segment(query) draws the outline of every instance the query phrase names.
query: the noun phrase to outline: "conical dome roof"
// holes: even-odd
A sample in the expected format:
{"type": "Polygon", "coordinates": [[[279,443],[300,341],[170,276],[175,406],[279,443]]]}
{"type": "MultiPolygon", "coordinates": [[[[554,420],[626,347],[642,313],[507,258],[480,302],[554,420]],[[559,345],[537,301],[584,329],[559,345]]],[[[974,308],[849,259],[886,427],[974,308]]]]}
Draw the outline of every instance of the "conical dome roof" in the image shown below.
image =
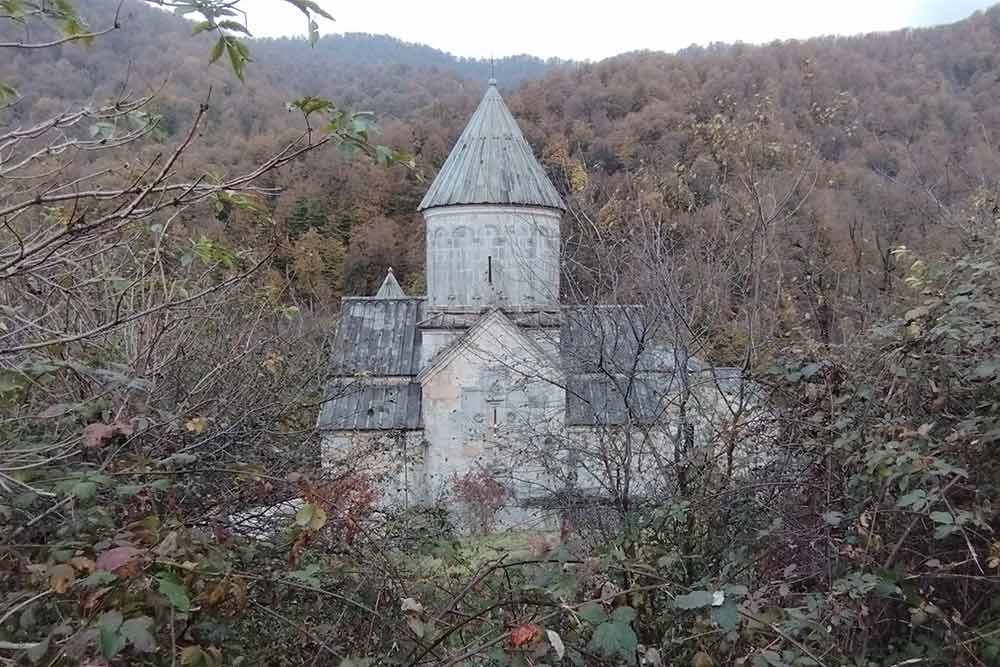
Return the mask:
{"type": "Polygon", "coordinates": [[[565,205],[523,136],[513,116],[497,90],[495,80],[491,79],[485,95],[418,208],[420,211],[434,207],[465,204],[498,204],[539,206],[565,210],[565,205]]]}

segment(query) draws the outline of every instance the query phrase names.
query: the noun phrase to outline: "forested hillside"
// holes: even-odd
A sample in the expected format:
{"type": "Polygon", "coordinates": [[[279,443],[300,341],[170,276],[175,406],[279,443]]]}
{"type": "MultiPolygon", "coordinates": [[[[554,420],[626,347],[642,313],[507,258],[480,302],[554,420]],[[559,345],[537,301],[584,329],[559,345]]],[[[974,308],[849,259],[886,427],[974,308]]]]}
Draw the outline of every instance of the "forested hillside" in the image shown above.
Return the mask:
{"type": "MultiPolygon", "coordinates": [[[[526,56],[502,59],[495,67],[504,93],[533,146],[578,213],[607,224],[615,219],[624,225],[639,203],[648,215],[675,218],[678,229],[671,243],[702,253],[723,233],[712,223],[728,205],[721,194],[738,174],[733,168],[733,138],[741,132],[758,133],[772,153],[766,166],[777,186],[807,173],[809,200],[780,230],[781,262],[773,270],[787,290],[778,298],[814,323],[812,333],[825,340],[842,340],[877,313],[877,296],[893,289],[898,277],[890,251],[901,244],[930,253],[953,245],[965,220],[943,213],[951,204],[967,200],[996,165],[993,146],[1000,119],[994,104],[1000,90],[996,49],[1000,15],[995,9],[951,26],[845,38],[827,38],[757,47],[737,45],[687,49],[680,55],[635,52],[592,64],[548,64],[526,56]]],[[[138,92],[159,91],[153,107],[168,138],[182,132],[195,107],[212,91],[208,122],[192,158],[225,172],[245,165],[295,132],[302,120],[286,110],[286,102],[306,94],[326,96],[351,109],[376,111],[383,132],[379,140],[416,156],[415,174],[389,173],[374,167],[345,168],[346,161],[325,155],[290,168],[278,180],[286,191],[271,202],[288,234],[288,261],[310,248],[322,254],[323,261],[295,271],[295,284],[311,299],[371,291],[387,265],[394,265],[405,286],[420,291],[422,256],[416,202],[437,169],[482,92],[490,64],[454,58],[433,49],[374,35],[325,36],[311,50],[304,39],[255,41],[251,74],[243,85],[221,65],[203,66],[209,39],[191,38],[189,22],[157,10],[127,3],[122,28],[89,46],[67,44],[46,52],[19,52],[0,66],[0,80],[12,81],[36,102],[14,107],[13,122],[45,117],[75,102],[107,99],[124,85],[138,92]]],[[[114,12],[111,3],[85,5],[95,25],[114,12]]]]}
{"type": "MultiPolygon", "coordinates": [[[[515,465],[539,464],[566,481],[547,499],[561,529],[472,536],[455,527],[456,507],[493,522],[514,487],[484,468],[447,480],[441,497],[403,506],[384,503],[386,451],[416,457],[401,432],[369,449],[325,451],[316,415],[328,404],[366,390],[367,372],[334,378],[329,345],[342,295],[372,293],[390,265],[407,291],[424,291],[424,229],[415,208],[482,94],[491,66],[379,35],[315,36],[316,40],[256,40],[242,33],[238,0],[159,0],[194,20],[135,2],[50,0],[0,1],[0,663],[40,665],[530,667],[712,667],[977,667],[1000,664],[1000,162],[1000,6],[950,26],[850,37],[625,54],[596,63],[548,62],[521,55],[495,63],[501,91],[569,209],[562,223],[562,301],[585,313],[607,303],[640,304],[643,316],[612,335],[600,328],[582,349],[604,351],[629,341],[580,377],[621,404],[621,424],[595,423],[579,442],[560,430],[515,443],[493,409],[493,434],[515,465]],[[608,483],[589,495],[575,485],[579,468],[608,483]],[[637,390],[650,371],[664,376],[666,389],[637,390]],[[711,388],[709,408],[695,400],[698,379],[711,388]],[[632,474],[638,466],[652,482],[641,488],[632,474]]],[[[275,3],[311,22],[324,9],[310,0],[275,3]]]]}

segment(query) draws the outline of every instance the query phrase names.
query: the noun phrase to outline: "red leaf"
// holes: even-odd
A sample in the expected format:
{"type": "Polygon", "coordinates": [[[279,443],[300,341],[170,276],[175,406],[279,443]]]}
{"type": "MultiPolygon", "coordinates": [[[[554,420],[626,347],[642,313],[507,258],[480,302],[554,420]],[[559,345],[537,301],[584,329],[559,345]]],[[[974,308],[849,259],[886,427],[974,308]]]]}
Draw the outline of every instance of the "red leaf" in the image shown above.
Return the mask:
{"type": "Polygon", "coordinates": [[[536,639],[540,634],[540,627],[529,623],[525,623],[517,626],[512,629],[510,633],[510,645],[514,648],[518,648],[527,645],[536,639]]]}
{"type": "Polygon", "coordinates": [[[98,448],[102,446],[116,435],[117,431],[116,426],[100,423],[93,423],[86,426],[83,430],[83,447],[90,449],[98,448]]]}
{"type": "Polygon", "coordinates": [[[83,439],[83,445],[85,448],[92,449],[103,446],[119,436],[130,437],[134,431],[133,425],[125,421],[119,420],[112,424],[96,423],[89,424],[84,428],[82,433],[83,439]]]}
{"type": "Polygon", "coordinates": [[[97,569],[111,572],[117,574],[130,574],[128,566],[134,557],[141,551],[131,546],[120,546],[109,549],[98,556],[96,563],[97,569]]]}

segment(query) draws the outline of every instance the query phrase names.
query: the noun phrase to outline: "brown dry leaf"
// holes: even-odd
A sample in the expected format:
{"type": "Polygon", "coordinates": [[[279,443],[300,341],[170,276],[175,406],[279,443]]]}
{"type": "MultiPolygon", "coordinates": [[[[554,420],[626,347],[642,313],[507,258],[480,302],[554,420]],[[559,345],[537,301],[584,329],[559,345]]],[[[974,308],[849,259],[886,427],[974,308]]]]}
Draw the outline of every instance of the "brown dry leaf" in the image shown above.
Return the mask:
{"type": "Polygon", "coordinates": [[[85,557],[79,556],[70,559],[69,563],[78,571],[90,573],[94,571],[96,567],[96,563],[92,560],[85,557]]]}
{"type": "Polygon", "coordinates": [[[245,582],[239,580],[232,582],[230,590],[232,603],[237,610],[241,610],[246,606],[248,595],[247,588],[245,582]]]}
{"type": "Polygon", "coordinates": [[[227,582],[222,581],[209,590],[205,596],[206,603],[210,606],[216,606],[223,602],[226,598],[228,590],[227,582]]]}
{"type": "Polygon", "coordinates": [[[714,667],[715,663],[711,657],[707,653],[700,651],[693,656],[691,663],[692,667],[714,667]]]}
{"type": "Polygon", "coordinates": [[[81,608],[85,611],[89,611],[97,607],[101,600],[101,598],[111,590],[110,588],[101,588],[84,594],[81,600],[81,608]]]}
{"type": "Polygon", "coordinates": [[[207,426],[207,421],[201,417],[196,417],[187,421],[185,425],[186,430],[196,434],[200,434],[204,432],[207,426]]]}
{"type": "Polygon", "coordinates": [[[415,635],[416,636],[421,639],[427,634],[428,624],[415,616],[409,615],[404,617],[407,624],[415,635]]]}
{"type": "Polygon", "coordinates": [[[176,531],[170,531],[167,535],[154,549],[154,551],[157,555],[165,557],[170,556],[176,552],[178,547],[178,535],[176,531]]]}
{"type": "Polygon", "coordinates": [[[51,589],[56,593],[61,594],[66,592],[76,580],[76,571],[68,564],[60,564],[49,568],[48,572],[51,589]]]}
{"type": "Polygon", "coordinates": [[[990,555],[988,561],[988,566],[992,569],[1000,568],[1000,541],[994,541],[990,547],[990,555]]]}
{"type": "Polygon", "coordinates": [[[181,653],[181,659],[180,664],[185,667],[212,667],[215,663],[213,656],[207,652],[201,647],[196,645],[192,645],[184,648],[181,653]]]}

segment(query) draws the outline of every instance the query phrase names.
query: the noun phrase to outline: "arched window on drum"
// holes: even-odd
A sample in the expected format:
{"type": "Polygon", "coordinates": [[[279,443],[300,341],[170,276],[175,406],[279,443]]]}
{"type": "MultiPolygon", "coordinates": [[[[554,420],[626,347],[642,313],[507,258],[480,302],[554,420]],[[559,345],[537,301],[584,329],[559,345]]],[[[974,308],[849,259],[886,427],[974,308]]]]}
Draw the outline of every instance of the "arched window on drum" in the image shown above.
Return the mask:
{"type": "Polygon", "coordinates": [[[431,245],[430,250],[431,259],[427,279],[429,288],[435,291],[429,295],[433,301],[439,303],[447,300],[447,267],[448,241],[446,231],[439,228],[434,231],[429,240],[431,245]]]}

